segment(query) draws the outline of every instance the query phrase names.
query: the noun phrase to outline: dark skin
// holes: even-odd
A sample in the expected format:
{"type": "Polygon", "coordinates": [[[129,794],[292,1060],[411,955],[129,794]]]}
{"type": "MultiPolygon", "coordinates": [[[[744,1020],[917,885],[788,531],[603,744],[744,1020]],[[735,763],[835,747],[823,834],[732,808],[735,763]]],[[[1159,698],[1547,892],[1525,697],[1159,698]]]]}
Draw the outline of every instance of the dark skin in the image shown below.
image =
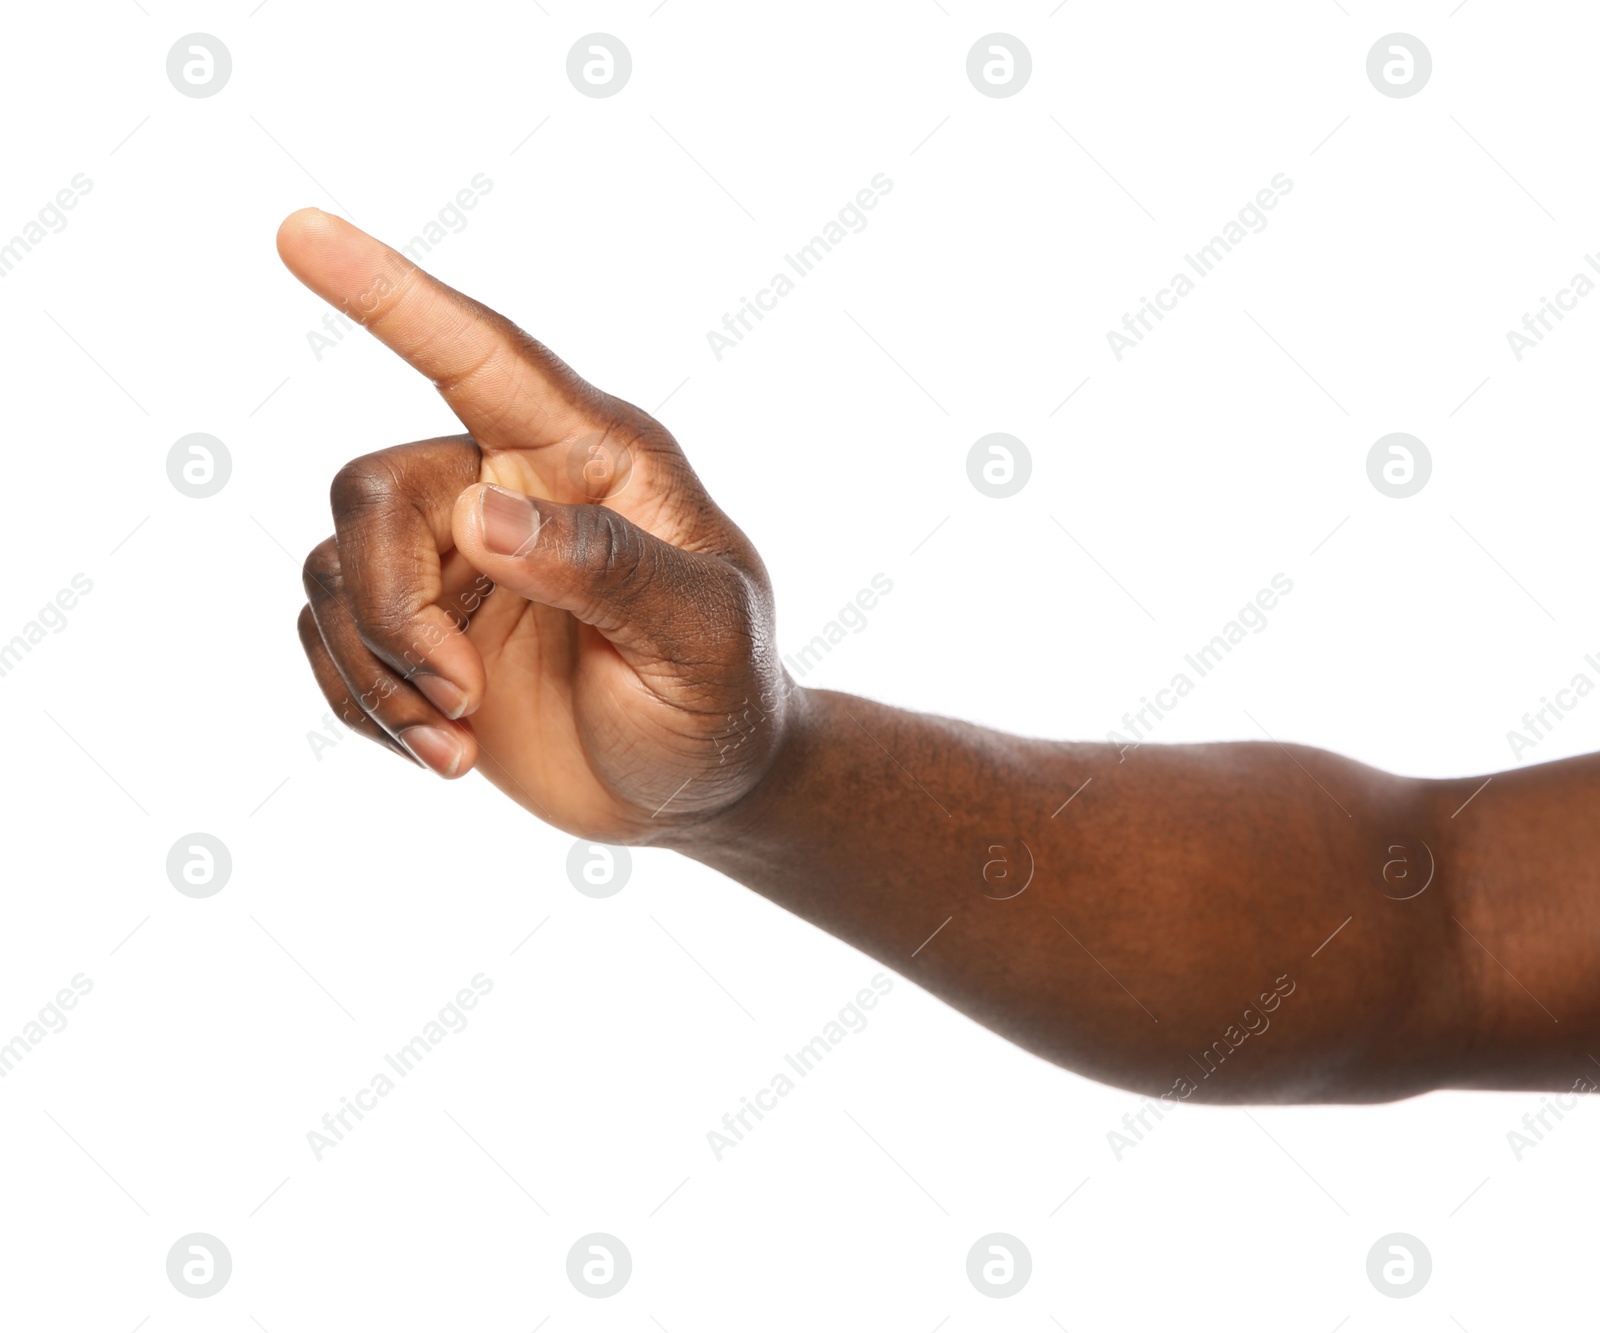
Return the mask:
{"type": "Polygon", "coordinates": [[[706,493],[670,432],[640,409],[595,389],[522,331],[341,220],[306,209],[280,228],[279,251],[297,277],[431,378],[468,433],[391,448],[348,463],[332,484],[336,533],[308,558],[300,635],[320,687],[346,724],[447,778],[476,769],[530,812],[579,838],[669,847],[717,869],[890,966],[1022,1047],[1086,1076],[1153,1095],[1212,1102],[1381,1101],[1439,1088],[1568,1090],[1600,1065],[1600,762],[1586,757],[1481,779],[1430,781],[1394,777],[1326,752],[1271,743],[1126,747],[1034,741],[791,683],[777,659],[772,588],[758,554],[706,493]]]}

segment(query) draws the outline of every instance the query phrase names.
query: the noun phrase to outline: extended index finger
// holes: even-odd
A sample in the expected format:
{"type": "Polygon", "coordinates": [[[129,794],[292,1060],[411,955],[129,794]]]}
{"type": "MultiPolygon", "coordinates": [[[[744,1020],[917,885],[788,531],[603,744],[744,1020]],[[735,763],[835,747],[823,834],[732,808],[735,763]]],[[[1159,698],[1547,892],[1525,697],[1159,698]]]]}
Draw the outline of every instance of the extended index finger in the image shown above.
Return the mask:
{"type": "Polygon", "coordinates": [[[503,316],[432,277],[411,260],[342,219],[310,207],[290,215],[278,230],[277,246],[284,263],[307,287],[364,327],[431,380],[480,445],[487,450],[536,448],[559,443],[586,429],[584,406],[597,392],[552,353],[503,316]]]}

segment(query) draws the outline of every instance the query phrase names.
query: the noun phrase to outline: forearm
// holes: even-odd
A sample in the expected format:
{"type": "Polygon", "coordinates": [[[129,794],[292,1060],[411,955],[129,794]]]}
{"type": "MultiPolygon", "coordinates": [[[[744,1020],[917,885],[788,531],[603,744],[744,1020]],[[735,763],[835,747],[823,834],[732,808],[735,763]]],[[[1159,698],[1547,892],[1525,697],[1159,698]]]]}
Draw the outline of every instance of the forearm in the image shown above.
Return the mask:
{"type": "Polygon", "coordinates": [[[1600,1086],[1600,878],[1600,756],[1590,755],[1495,775],[1486,786],[1481,778],[1452,784],[1439,855],[1442,874],[1451,880],[1451,898],[1470,988],[1479,997],[1469,1059],[1454,1087],[1572,1089],[1586,1079],[1589,1091],[1600,1086]],[[1470,803],[1453,818],[1447,817],[1476,791],[1470,803]]]}
{"type": "Polygon", "coordinates": [[[1265,744],[1117,748],[1030,741],[834,693],[798,691],[788,740],[764,784],[723,818],[685,833],[675,845],[912,978],[955,1007],[1036,1053],[1094,1078],[1161,1095],[1187,1079],[1195,1101],[1375,1100],[1471,1081],[1478,1050],[1476,970],[1464,963],[1450,877],[1440,866],[1420,894],[1404,899],[1448,840],[1451,785],[1398,779],[1322,752],[1265,744]]]}

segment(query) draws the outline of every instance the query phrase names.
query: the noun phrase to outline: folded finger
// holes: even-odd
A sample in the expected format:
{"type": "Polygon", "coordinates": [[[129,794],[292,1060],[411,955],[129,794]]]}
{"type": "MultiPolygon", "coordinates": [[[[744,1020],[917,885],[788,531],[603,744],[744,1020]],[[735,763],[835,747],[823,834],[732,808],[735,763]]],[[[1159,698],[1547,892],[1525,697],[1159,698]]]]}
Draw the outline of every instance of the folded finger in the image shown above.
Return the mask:
{"type": "Polygon", "coordinates": [[[345,598],[337,543],[331,538],[316,547],[306,562],[303,580],[316,629],[354,704],[418,761],[441,776],[453,779],[469,771],[476,759],[476,745],[470,729],[448,719],[416,687],[378,658],[366,644],[345,598]]]}
{"type": "Polygon", "coordinates": [[[482,455],[469,436],[454,436],[395,447],[353,460],[338,472],[330,489],[344,597],[365,644],[386,664],[417,687],[447,718],[456,719],[474,712],[484,697],[485,673],[480,654],[462,632],[472,608],[458,605],[441,605],[444,592],[442,554],[452,549],[451,516],[457,494],[477,481],[482,455]]]}
{"type": "Polygon", "coordinates": [[[391,737],[357,706],[322,640],[309,604],[300,611],[297,623],[298,634],[318,685],[337,718],[351,730],[406,758],[412,758],[391,737]]]}

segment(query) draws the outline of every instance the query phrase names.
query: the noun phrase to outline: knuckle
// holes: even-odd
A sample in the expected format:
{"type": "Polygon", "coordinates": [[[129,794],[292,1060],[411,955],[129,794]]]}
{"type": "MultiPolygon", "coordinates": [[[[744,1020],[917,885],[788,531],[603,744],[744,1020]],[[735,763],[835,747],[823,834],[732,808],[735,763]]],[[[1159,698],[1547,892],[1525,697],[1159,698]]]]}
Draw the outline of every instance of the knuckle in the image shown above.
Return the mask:
{"type": "Polygon", "coordinates": [[[300,610],[297,616],[296,630],[302,643],[308,650],[316,643],[320,641],[320,634],[317,629],[310,604],[306,603],[300,610]]]}
{"type": "Polygon", "coordinates": [[[330,486],[330,500],[336,517],[356,515],[388,507],[394,502],[399,485],[399,479],[380,455],[369,455],[349,461],[336,473],[330,486]]]}
{"type": "Polygon", "coordinates": [[[752,644],[751,627],[754,622],[749,590],[743,579],[731,571],[724,572],[719,568],[719,575],[683,581],[678,628],[685,641],[697,643],[706,660],[724,666],[730,662],[745,660],[750,654],[752,644]]]}
{"type": "Polygon", "coordinates": [[[400,608],[387,604],[365,611],[356,623],[362,642],[376,655],[409,676],[414,671],[425,664],[426,647],[413,619],[400,608]]]}
{"type": "Polygon", "coordinates": [[[329,537],[317,545],[306,558],[302,570],[302,584],[311,603],[335,594],[340,582],[341,569],[336,538],[329,537]]]}
{"type": "Polygon", "coordinates": [[[383,720],[395,715],[395,705],[390,703],[401,690],[401,684],[386,671],[378,670],[370,673],[370,682],[354,699],[359,708],[383,725],[383,720]]]}
{"type": "Polygon", "coordinates": [[[762,620],[762,600],[758,590],[737,570],[727,569],[727,577],[711,583],[705,619],[728,635],[748,639],[752,627],[762,620]]]}
{"type": "Polygon", "coordinates": [[[395,254],[385,262],[384,270],[374,276],[365,289],[355,298],[353,310],[346,311],[366,328],[376,331],[409,298],[420,279],[421,270],[403,256],[395,254]]]}
{"type": "MultiPolygon", "coordinates": [[[[480,378],[503,370],[505,353],[503,348],[497,345],[490,345],[475,354],[470,360],[454,370],[437,378],[435,384],[439,392],[447,397],[458,392],[480,378]]],[[[471,319],[463,318],[454,333],[458,336],[470,328],[471,319]]]]}
{"type": "Polygon", "coordinates": [[[614,511],[603,506],[591,505],[583,509],[589,520],[580,525],[580,543],[583,548],[578,562],[611,597],[624,598],[637,593],[647,581],[651,563],[646,542],[640,530],[614,511]]]}

